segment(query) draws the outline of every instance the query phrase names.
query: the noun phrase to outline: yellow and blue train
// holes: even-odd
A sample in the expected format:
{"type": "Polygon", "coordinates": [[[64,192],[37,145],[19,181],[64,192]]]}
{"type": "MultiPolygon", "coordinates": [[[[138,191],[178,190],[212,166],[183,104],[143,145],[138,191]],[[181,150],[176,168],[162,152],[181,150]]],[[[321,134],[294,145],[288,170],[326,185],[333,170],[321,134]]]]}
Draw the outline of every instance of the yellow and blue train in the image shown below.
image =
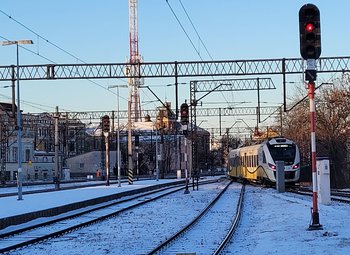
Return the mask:
{"type": "Polygon", "coordinates": [[[285,182],[293,184],[299,181],[300,173],[300,153],[297,145],[291,140],[281,137],[276,137],[274,138],[270,138],[260,144],[242,147],[231,150],[229,154],[228,175],[234,179],[240,179],[267,184],[274,184],[276,181],[276,161],[283,161],[284,163],[285,182]]]}

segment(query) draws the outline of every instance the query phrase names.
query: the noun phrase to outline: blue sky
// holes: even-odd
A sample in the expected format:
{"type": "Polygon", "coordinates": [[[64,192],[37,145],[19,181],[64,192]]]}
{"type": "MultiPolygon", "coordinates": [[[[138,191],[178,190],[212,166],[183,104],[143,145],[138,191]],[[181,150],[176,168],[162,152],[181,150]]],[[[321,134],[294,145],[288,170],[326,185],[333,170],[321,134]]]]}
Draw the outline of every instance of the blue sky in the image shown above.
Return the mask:
{"type": "MultiPolygon", "coordinates": [[[[192,46],[165,0],[138,0],[139,48],[145,62],[159,61],[206,60],[222,60],[255,59],[299,57],[298,12],[301,6],[308,2],[292,0],[241,1],[225,0],[181,0],[205,46],[202,45],[178,0],[168,1],[196,48],[192,46]],[[209,50],[211,57],[206,53],[205,47],[209,50]]],[[[20,64],[49,64],[48,59],[56,63],[82,63],[76,57],[88,63],[122,63],[127,60],[129,53],[128,0],[108,0],[100,1],[84,0],[36,1],[1,0],[0,8],[1,40],[33,39],[34,44],[25,47],[47,58],[46,59],[22,49],[20,51],[20,64]],[[51,43],[45,41],[8,17],[4,13],[9,15],[51,43]],[[56,45],[75,56],[73,57],[51,45],[56,45]]],[[[21,81],[21,99],[28,102],[34,102],[41,106],[33,108],[23,102],[22,107],[25,112],[53,111],[56,104],[61,109],[73,111],[116,110],[116,95],[102,88],[117,84],[127,84],[122,80],[111,80],[95,80],[99,85],[85,80],[47,81],[21,81]]],[[[321,14],[322,46],[322,56],[349,56],[350,36],[346,33],[350,23],[349,15],[350,1],[328,1],[324,0],[311,2],[319,7],[321,14]]],[[[172,79],[149,79],[144,82],[151,87],[161,99],[174,102],[174,88],[160,85],[174,83],[172,79]]],[[[222,107],[229,102],[251,102],[249,106],[256,105],[257,99],[255,93],[227,93],[224,100],[220,94],[210,100],[225,102],[222,107]]],[[[282,104],[281,77],[277,77],[275,81],[278,88],[274,92],[262,94],[261,99],[268,105],[282,104]]],[[[16,58],[15,46],[0,47],[0,65],[8,65],[15,64],[16,58]]],[[[156,99],[147,91],[141,90],[141,99],[144,109],[154,109],[159,104],[152,102],[156,99]]],[[[188,83],[181,86],[180,103],[189,98],[189,79],[179,81],[188,83]]],[[[10,89],[0,88],[0,101],[10,101],[10,89]]],[[[121,89],[120,109],[126,109],[127,90],[121,89]]],[[[327,81],[328,77],[320,77],[319,81],[327,81]]],[[[0,81],[1,88],[9,84],[0,81]]],[[[300,81],[301,76],[290,78],[300,81]]],[[[292,95],[293,87],[287,92],[292,95]]]]}

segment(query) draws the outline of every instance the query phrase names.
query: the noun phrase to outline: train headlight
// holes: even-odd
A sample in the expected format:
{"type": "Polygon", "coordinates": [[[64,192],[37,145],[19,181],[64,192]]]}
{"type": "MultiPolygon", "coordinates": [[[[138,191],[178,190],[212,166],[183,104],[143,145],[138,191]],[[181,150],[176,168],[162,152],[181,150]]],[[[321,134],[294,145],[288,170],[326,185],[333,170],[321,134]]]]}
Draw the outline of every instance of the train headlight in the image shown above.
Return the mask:
{"type": "Polygon", "coordinates": [[[268,165],[272,170],[276,170],[276,166],[270,163],[268,163],[268,165]]]}
{"type": "Polygon", "coordinates": [[[298,169],[299,167],[299,163],[298,163],[292,166],[294,167],[291,168],[295,169],[298,169]]]}

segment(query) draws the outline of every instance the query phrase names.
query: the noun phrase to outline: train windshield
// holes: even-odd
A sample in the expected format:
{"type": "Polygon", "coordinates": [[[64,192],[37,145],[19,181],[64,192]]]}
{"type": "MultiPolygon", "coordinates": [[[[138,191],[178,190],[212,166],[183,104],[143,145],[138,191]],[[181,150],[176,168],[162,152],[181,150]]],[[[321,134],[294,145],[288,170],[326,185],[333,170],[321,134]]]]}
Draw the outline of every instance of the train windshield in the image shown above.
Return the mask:
{"type": "Polygon", "coordinates": [[[273,145],[269,144],[268,147],[271,155],[274,161],[284,161],[286,165],[292,165],[294,162],[295,157],[296,153],[296,146],[293,144],[275,144],[273,145]]]}

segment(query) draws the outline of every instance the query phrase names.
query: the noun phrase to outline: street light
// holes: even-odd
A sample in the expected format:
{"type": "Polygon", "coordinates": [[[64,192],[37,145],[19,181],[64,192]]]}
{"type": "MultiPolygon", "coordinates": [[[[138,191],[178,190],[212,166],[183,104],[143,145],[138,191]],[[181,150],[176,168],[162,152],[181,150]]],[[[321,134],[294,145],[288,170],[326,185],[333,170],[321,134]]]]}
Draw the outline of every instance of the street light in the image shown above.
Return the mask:
{"type": "Polygon", "coordinates": [[[153,126],[155,127],[156,131],[156,154],[155,161],[156,159],[155,163],[156,179],[156,181],[159,181],[159,170],[158,155],[158,133],[157,124],[157,120],[155,120],[155,122],[153,126]]]}
{"type": "Polygon", "coordinates": [[[243,120],[245,119],[237,119],[237,121],[239,121],[243,122],[252,133],[254,133],[254,130],[243,120]]]}
{"type": "Polygon", "coordinates": [[[177,121],[178,118],[178,109],[179,111],[178,106],[178,85],[181,84],[186,84],[185,82],[181,83],[178,83],[177,80],[177,76],[174,78],[176,79],[174,84],[168,84],[165,86],[170,86],[175,85],[175,102],[176,106],[174,107],[176,108],[175,115],[177,121]]]}
{"type": "Polygon", "coordinates": [[[17,119],[17,130],[18,156],[18,174],[17,178],[18,186],[18,199],[16,200],[22,200],[22,183],[23,179],[22,164],[22,130],[21,121],[20,100],[20,96],[19,77],[20,79],[19,70],[19,44],[33,44],[33,40],[20,40],[16,41],[3,41],[1,45],[6,46],[16,44],[17,66],[17,119]]]}
{"type": "Polygon", "coordinates": [[[117,107],[117,167],[118,183],[118,187],[121,187],[121,175],[120,158],[120,135],[119,112],[119,88],[128,88],[128,86],[126,85],[110,85],[112,86],[108,86],[108,89],[112,88],[116,88],[117,90],[117,102],[118,100],[117,107]]]}

